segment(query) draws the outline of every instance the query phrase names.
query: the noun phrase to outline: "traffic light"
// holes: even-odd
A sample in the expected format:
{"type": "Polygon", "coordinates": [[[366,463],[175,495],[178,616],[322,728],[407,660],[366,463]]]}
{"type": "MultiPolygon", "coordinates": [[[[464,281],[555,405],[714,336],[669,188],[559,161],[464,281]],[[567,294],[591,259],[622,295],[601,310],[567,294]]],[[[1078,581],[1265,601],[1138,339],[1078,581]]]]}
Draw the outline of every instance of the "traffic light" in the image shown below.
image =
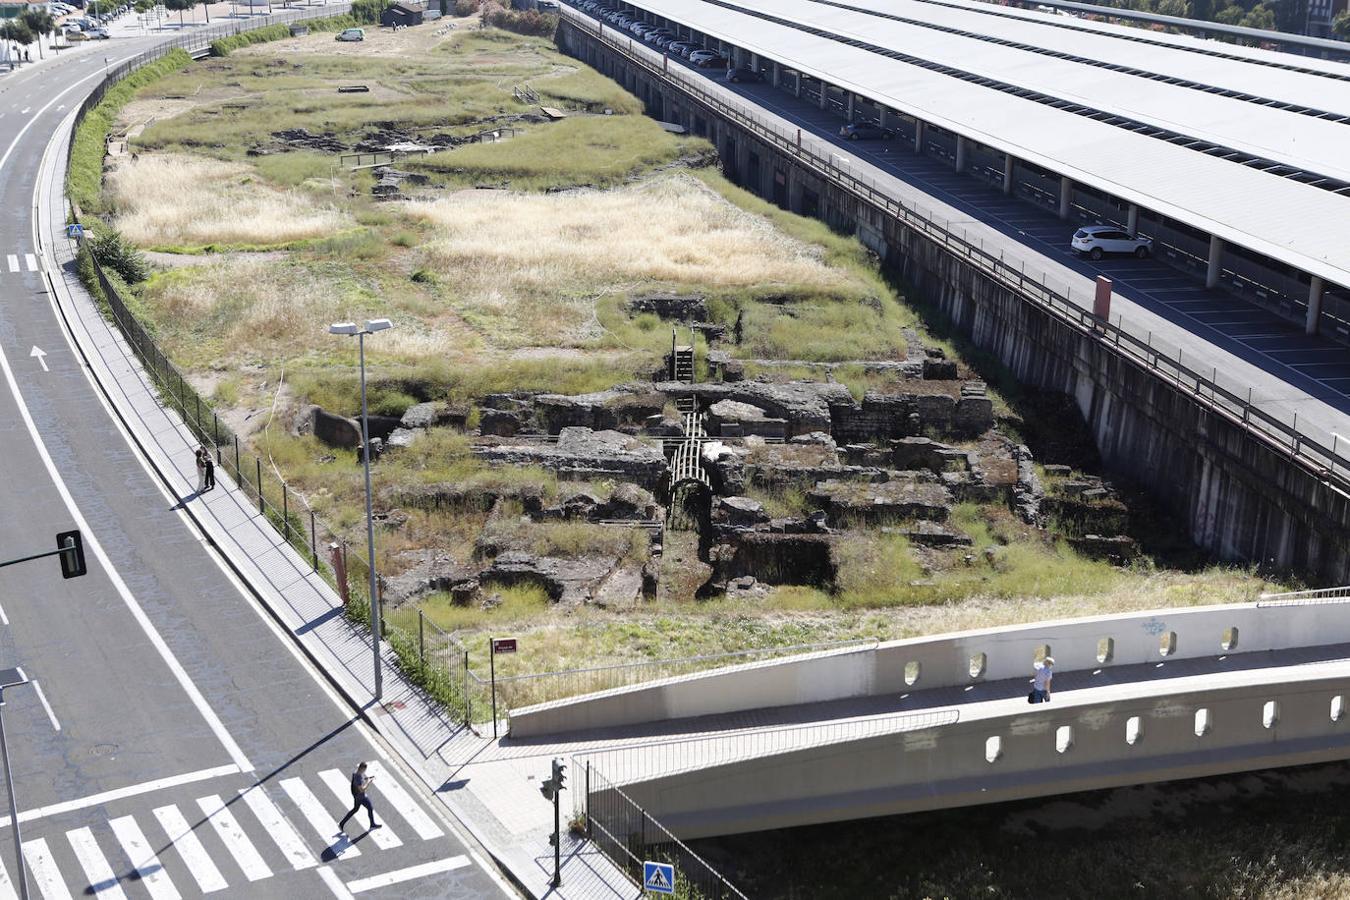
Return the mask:
{"type": "Polygon", "coordinates": [[[565,774],[566,766],[561,758],[554,758],[552,761],[552,784],[556,792],[565,789],[565,774]]]}
{"type": "Polygon", "coordinates": [[[57,544],[60,551],[59,556],[63,578],[68,579],[82,576],[87,573],[87,569],[83,549],[81,531],[76,530],[57,534],[57,544]]]}

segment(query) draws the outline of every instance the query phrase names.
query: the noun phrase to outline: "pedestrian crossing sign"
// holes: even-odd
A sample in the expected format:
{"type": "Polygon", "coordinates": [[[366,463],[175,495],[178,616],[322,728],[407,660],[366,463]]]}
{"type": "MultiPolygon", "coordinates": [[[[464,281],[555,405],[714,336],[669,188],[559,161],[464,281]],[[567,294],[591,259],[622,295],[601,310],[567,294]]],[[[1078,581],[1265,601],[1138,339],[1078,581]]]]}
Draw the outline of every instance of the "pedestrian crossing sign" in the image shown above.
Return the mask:
{"type": "Polygon", "coordinates": [[[674,868],[672,864],[644,861],[643,887],[647,893],[673,895],[675,891],[675,881],[674,868]]]}

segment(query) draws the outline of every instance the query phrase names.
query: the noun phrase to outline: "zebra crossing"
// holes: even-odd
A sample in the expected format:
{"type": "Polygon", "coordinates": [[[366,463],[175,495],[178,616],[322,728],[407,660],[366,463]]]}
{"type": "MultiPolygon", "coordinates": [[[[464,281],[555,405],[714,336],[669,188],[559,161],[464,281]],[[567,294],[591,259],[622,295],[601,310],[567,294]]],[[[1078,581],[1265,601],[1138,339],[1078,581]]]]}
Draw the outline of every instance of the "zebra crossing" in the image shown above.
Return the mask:
{"type": "MultiPolygon", "coordinates": [[[[23,840],[22,849],[33,897],[60,900],[88,897],[115,900],[147,895],[153,900],[181,900],[185,896],[245,892],[249,885],[288,872],[298,872],[361,856],[363,850],[338,833],[337,822],[351,805],[348,775],[330,768],[311,778],[294,777],[240,788],[235,793],[207,794],[188,801],[157,806],[148,813],[118,815],[101,822],[88,822],[64,832],[64,840],[53,834],[23,840]]],[[[385,826],[359,837],[367,853],[398,849],[414,838],[425,841],[443,837],[443,830],[384,765],[373,760],[369,773],[377,777],[374,796],[377,820],[385,826]]],[[[17,900],[17,888],[7,867],[13,860],[0,854],[0,900],[17,900]]],[[[447,871],[469,863],[462,857],[411,866],[405,873],[447,871]]],[[[327,882],[335,879],[332,870],[321,871],[327,882]]],[[[366,888],[367,879],[354,882],[358,890],[366,888]]],[[[365,829],[352,827],[357,836],[365,829]]]]}
{"type": "Polygon", "coordinates": [[[6,268],[8,273],[35,272],[39,270],[39,263],[35,253],[11,253],[6,255],[6,268]]]}

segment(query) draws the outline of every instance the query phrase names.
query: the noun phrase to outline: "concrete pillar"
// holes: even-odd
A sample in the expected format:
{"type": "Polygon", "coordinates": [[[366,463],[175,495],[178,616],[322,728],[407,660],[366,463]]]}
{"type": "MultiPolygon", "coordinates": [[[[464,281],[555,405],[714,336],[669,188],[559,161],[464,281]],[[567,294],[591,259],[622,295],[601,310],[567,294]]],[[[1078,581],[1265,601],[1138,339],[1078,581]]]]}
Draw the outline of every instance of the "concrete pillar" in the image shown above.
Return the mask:
{"type": "Polygon", "coordinates": [[[1068,176],[1062,176],[1061,179],[1058,212],[1059,219],[1068,219],[1070,213],[1073,181],[1068,176]]]}
{"type": "Polygon", "coordinates": [[[822,80],[820,82],[819,107],[823,110],[827,108],[828,100],[828,84],[822,80]]]}
{"type": "Polygon", "coordinates": [[[1221,265],[1224,243],[1222,239],[1212,235],[1210,241],[1206,280],[1206,288],[1212,288],[1217,285],[1221,272],[1221,265]]]}
{"type": "Polygon", "coordinates": [[[923,153],[924,121],[916,118],[915,123],[914,146],[914,151],[917,155],[923,153]]]}
{"type": "Polygon", "coordinates": [[[965,172],[968,150],[968,142],[965,137],[958,135],[956,143],[956,151],[954,168],[957,173],[965,172]]]}
{"type": "Polygon", "coordinates": [[[1305,326],[1306,335],[1315,335],[1318,331],[1324,288],[1324,282],[1321,277],[1313,275],[1310,282],[1307,306],[1307,316],[1305,326]]]}
{"type": "Polygon", "coordinates": [[[1139,211],[1137,204],[1131,203],[1128,208],[1127,217],[1127,232],[1132,238],[1137,234],[1139,211]]]}
{"type": "Polygon", "coordinates": [[[797,98],[802,97],[802,75],[800,71],[794,71],[794,93],[797,98]]]}
{"type": "Polygon", "coordinates": [[[1013,190],[1015,157],[1010,154],[1005,153],[1003,172],[1002,191],[1005,195],[1011,195],[1013,190]]]}
{"type": "Polygon", "coordinates": [[[854,121],[856,96],[853,91],[845,91],[847,104],[846,113],[846,120],[851,123],[854,121]]]}
{"type": "Polygon", "coordinates": [[[781,68],[778,62],[771,62],[772,84],[775,88],[779,88],[781,85],[781,68]]]}
{"type": "Polygon", "coordinates": [[[878,119],[880,127],[884,128],[888,127],[888,108],[884,105],[880,104],[878,105],[879,115],[878,119]]]}

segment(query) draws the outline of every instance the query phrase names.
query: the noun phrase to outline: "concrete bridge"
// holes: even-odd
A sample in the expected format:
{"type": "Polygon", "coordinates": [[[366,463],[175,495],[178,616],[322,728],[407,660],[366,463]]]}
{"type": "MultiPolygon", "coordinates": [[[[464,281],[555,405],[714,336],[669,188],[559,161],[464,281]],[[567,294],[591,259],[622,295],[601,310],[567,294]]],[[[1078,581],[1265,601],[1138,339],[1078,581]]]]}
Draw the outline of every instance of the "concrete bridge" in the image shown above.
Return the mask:
{"type": "Polygon", "coordinates": [[[726,668],[513,711],[508,738],[477,760],[571,754],[578,779],[588,762],[682,838],[692,838],[960,806],[1350,758],[1350,723],[1345,714],[1350,688],[1350,587],[1263,597],[1259,602],[1055,621],[897,641],[726,668]],[[1053,702],[1031,707],[1026,699],[1033,662],[1049,652],[1057,659],[1053,702]]]}

